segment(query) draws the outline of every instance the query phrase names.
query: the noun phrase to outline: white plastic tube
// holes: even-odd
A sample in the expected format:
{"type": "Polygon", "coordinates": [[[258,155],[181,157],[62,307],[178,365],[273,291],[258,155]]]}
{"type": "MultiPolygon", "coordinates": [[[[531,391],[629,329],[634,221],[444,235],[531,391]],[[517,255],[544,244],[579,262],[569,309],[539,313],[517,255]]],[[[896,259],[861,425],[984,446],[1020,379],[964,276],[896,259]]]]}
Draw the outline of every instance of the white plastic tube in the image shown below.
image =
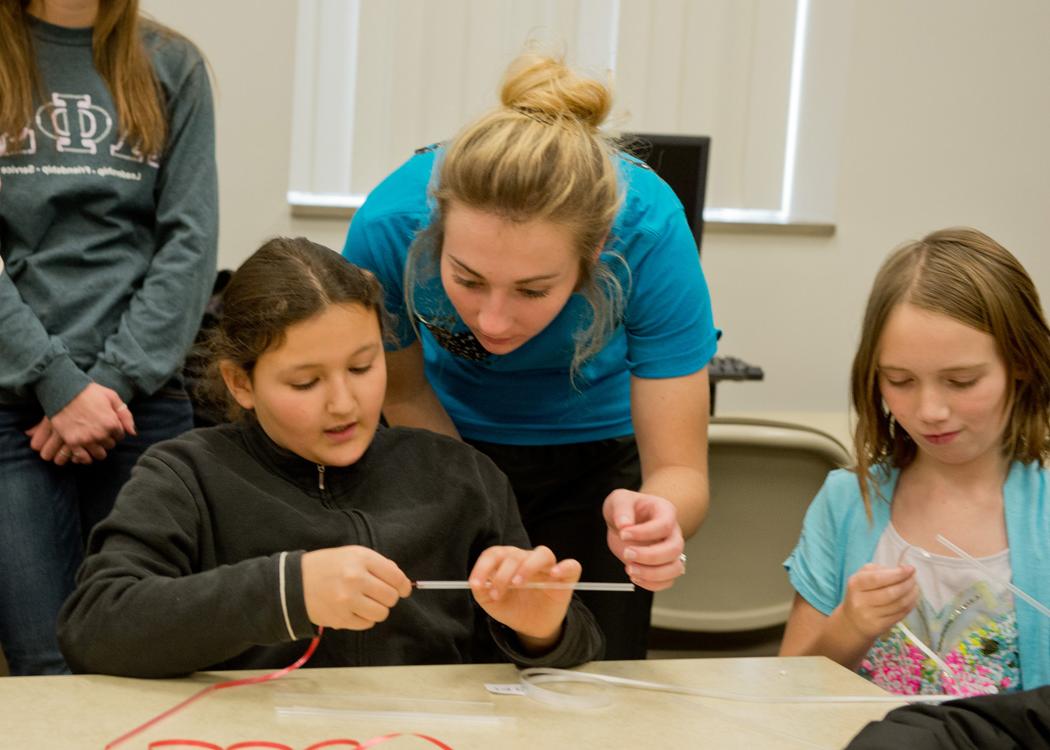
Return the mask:
{"type": "Polygon", "coordinates": [[[485,726],[500,725],[516,721],[513,717],[495,713],[495,704],[490,701],[460,701],[454,700],[405,698],[400,696],[377,696],[373,695],[292,693],[284,692],[274,694],[275,713],[282,718],[321,716],[348,719],[368,718],[406,722],[422,722],[429,724],[436,721],[485,726]]]}
{"type": "MultiPolygon", "coordinates": [[[[956,684],[956,675],[954,670],[934,651],[923,641],[901,620],[896,625],[906,637],[924,654],[933,661],[941,672],[951,684],[956,684]]],[[[932,559],[932,555],[924,548],[909,544],[898,558],[898,566],[900,566],[906,554],[913,550],[927,560],[932,559]]],[[[993,685],[992,692],[997,692],[993,685]]]]}
{"type": "Polygon", "coordinates": [[[980,569],[988,578],[1002,585],[1029,604],[1046,617],[1050,618],[1050,608],[1043,604],[1008,580],[1003,579],[982,562],[959,547],[939,533],[936,538],[940,543],[980,569]]]}
{"type": "MultiPolygon", "coordinates": [[[[512,584],[509,588],[514,589],[553,589],[591,591],[624,592],[630,592],[636,590],[633,583],[607,582],[540,582],[528,582],[516,585],[512,584]]],[[[439,590],[471,589],[469,581],[443,580],[420,580],[413,583],[414,588],[422,590],[432,589],[439,590]]]]}
{"type": "Polygon", "coordinates": [[[581,672],[550,668],[528,668],[521,671],[520,678],[527,695],[547,704],[569,708],[597,708],[612,702],[609,695],[590,696],[572,695],[540,686],[549,683],[584,683],[615,686],[750,703],[938,703],[958,697],[946,695],[866,695],[824,696],[802,695],[752,695],[727,691],[692,687],[631,679],[590,672],[581,672]]]}

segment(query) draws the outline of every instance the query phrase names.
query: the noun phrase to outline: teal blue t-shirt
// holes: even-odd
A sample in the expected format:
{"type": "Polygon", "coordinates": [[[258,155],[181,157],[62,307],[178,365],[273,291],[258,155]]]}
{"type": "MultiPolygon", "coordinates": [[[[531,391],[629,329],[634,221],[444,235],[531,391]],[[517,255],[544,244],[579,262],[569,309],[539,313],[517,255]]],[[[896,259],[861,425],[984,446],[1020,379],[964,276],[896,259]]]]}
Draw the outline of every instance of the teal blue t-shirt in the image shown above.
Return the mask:
{"type": "Polygon", "coordinates": [[[405,307],[403,282],[406,257],[416,234],[429,224],[434,206],[428,190],[440,148],[417,153],[373,190],[352,220],[343,253],[348,260],[375,273],[385,289],[385,306],[395,319],[396,349],[421,339],[427,379],[462,435],[469,439],[516,445],[566,444],[633,434],[630,411],[630,378],[672,378],[701,371],[715,353],[719,331],[714,327],[709,294],[683,208],[671,189],[650,169],[627,155],[619,163],[625,199],[600,260],[615,272],[626,292],[623,318],[601,351],[584,364],[574,381],[570,376],[575,334],[591,321],[590,308],[581,295],[574,294],[561,312],[543,331],[506,356],[485,353],[456,313],[435,275],[413,292],[419,319],[410,321],[405,307]]]}

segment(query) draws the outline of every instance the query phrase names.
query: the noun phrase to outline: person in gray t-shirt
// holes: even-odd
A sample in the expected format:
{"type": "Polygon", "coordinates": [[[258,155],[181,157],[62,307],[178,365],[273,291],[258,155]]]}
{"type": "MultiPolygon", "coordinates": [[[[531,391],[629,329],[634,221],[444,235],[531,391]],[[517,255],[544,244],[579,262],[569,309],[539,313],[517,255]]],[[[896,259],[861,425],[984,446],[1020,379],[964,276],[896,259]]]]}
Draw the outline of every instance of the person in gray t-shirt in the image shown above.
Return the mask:
{"type": "Polygon", "coordinates": [[[124,4],[84,0],[58,8],[45,0],[0,0],[0,221],[0,626],[0,642],[13,675],[68,672],[57,646],[55,625],[58,609],[70,591],[88,532],[110,509],[138,456],[153,442],[175,436],[192,427],[192,409],[178,372],[196,333],[214,280],[217,244],[217,194],[212,96],[204,61],[194,45],[171,30],[139,18],[137,1],[124,4]]]}

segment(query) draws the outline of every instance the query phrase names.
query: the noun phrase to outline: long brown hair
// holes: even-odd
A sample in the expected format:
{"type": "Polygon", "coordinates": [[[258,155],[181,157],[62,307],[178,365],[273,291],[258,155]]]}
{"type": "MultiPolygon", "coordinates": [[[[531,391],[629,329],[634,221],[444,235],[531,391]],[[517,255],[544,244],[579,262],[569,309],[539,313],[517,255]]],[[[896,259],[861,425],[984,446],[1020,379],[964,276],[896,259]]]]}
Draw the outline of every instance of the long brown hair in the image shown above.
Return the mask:
{"type": "Polygon", "coordinates": [[[243,415],[243,410],[229,394],[220,372],[221,361],[229,361],[251,376],[259,357],[272,347],[280,346],[289,327],[317,315],[332,305],[357,304],[375,312],[382,332],[388,330],[381,285],[372,274],[355,266],[330,249],[302,237],[294,238],[277,237],[266,242],[237,269],[223,292],[221,316],[205,345],[208,368],[195,394],[212,410],[233,419],[243,415]]]}
{"type": "Polygon", "coordinates": [[[889,256],[876,276],[867,304],[860,342],[852,365],[851,396],[858,420],[854,431],[855,467],[865,507],[870,517],[871,488],[869,474],[872,467],[904,469],[914,461],[918,447],[884,408],[877,375],[880,339],[887,319],[896,306],[905,302],[927,311],[942,314],[993,337],[1006,367],[1010,413],[1002,441],[1004,455],[1021,462],[1044,461],[1050,456],[1050,333],[1035,286],[1020,262],[998,242],[974,228],[950,228],[933,232],[921,240],[903,245],[889,256]]]}
{"type": "MultiPolygon", "coordinates": [[[[161,89],[141,35],[142,25],[166,34],[172,33],[160,24],[140,19],[137,0],[100,0],[98,13],[93,27],[92,42],[94,65],[107,85],[114,100],[123,139],[146,155],[160,155],[167,137],[167,123],[161,89]]],[[[17,142],[23,131],[32,121],[35,101],[43,97],[43,93],[27,13],[28,0],[0,0],[0,135],[17,142]]]]}
{"type": "Polygon", "coordinates": [[[438,209],[437,217],[412,245],[405,267],[405,297],[410,315],[415,318],[413,294],[416,284],[436,267],[443,245],[444,219],[452,202],[515,222],[548,221],[567,228],[573,238],[579,267],[578,288],[594,312],[589,326],[577,334],[572,370],[575,374],[585,360],[600,350],[622,314],[624,292],[617,276],[608,265],[596,261],[623,201],[615,164],[617,144],[598,130],[611,109],[612,95],[606,84],[576,74],[560,59],[529,52],[511,62],[501,86],[501,106],[464,127],[449,144],[440,163],[438,184],[434,194],[438,209]]]}

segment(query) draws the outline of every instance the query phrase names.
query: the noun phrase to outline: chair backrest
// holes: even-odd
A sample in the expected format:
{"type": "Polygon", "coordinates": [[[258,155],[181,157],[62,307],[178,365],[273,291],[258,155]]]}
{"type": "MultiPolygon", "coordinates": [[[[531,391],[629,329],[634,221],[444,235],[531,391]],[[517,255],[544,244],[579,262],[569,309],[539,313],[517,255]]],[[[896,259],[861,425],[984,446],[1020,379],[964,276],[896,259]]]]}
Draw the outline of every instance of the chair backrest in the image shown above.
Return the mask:
{"type": "Polygon", "coordinates": [[[698,532],[686,544],[688,571],[672,588],[655,594],[652,615],[653,626],[673,630],[713,632],[744,631],[775,626],[786,622],[794,594],[781,564],[797,541],[806,509],[830,470],[849,464],[849,451],[837,439],[819,429],[777,421],[715,417],[709,428],[709,467],[711,502],[708,517],[698,532]]]}

